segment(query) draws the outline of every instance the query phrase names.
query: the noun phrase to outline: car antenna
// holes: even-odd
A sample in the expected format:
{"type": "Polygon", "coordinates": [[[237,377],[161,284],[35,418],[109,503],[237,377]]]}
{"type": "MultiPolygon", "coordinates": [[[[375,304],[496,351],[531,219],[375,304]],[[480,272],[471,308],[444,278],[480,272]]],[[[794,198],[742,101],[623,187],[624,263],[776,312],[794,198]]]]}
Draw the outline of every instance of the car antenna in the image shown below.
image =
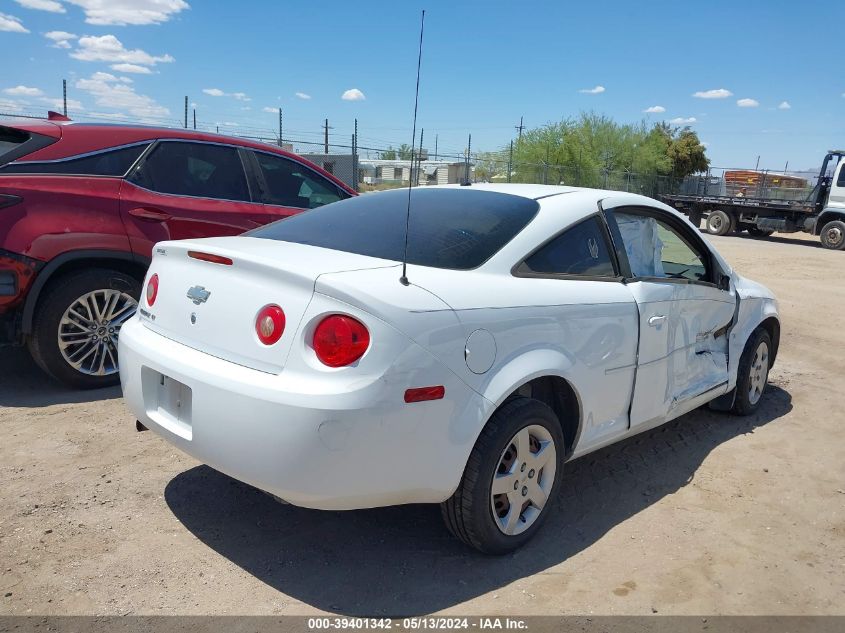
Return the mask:
{"type": "Polygon", "coordinates": [[[411,202],[411,194],[413,181],[414,150],[416,139],[416,128],[418,104],[420,73],[424,28],[425,10],[422,9],[417,70],[416,83],[412,138],[411,149],[411,167],[409,171],[409,176],[408,199],[407,203],[405,232],[402,273],[400,280],[401,285],[408,286],[407,269],[409,230],[411,202]]]}

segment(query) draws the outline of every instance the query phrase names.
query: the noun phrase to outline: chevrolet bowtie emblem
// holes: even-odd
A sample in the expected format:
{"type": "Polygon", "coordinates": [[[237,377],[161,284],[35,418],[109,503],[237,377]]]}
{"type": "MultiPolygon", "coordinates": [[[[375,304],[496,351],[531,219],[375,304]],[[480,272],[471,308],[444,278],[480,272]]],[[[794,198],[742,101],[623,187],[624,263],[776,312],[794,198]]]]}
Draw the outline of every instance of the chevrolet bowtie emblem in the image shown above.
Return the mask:
{"type": "Polygon", "coordinates": [[[194,304],[198,305],[207,301],[211,293],[202,286],[195,286],[190,288],[187,292],[187,297],[192,300],[194,304]]]}

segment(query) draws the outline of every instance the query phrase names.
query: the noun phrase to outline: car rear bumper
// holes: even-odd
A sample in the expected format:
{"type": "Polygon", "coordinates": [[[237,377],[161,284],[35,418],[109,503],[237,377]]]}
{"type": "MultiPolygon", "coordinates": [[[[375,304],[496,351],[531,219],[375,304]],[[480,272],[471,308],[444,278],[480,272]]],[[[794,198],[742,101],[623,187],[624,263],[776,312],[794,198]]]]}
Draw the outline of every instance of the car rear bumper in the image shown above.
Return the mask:
{"type": "Polygon", "coordinates": [[[410,343],[381,377],[356,384],[343,392],[325,393],[318,376],[311,377],[284,370],[277,375],[254,370],[203,353],[151,331],[136,317],[123,326],[120,337],[120,372],[125,402],[138,420],[185,452],[220,471],[300,506],[322,509],[354,509],[406,503],[440,502],[449,497],[459,482],[466,460],[491,405],[416,344],[410,343]],[[405,404],[403,395],[406,388],[443,384],[447,395],[441,400],[405,404]]]}

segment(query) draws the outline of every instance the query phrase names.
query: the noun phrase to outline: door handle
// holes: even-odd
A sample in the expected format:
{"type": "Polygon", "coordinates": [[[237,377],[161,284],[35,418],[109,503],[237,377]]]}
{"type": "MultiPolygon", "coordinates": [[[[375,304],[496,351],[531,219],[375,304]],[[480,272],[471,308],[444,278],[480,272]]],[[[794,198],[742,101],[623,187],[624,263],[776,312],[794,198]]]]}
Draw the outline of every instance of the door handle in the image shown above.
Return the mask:
{"type": "Polygon", "coordinates": [[[144,220],[153,221],[165,221],[172,217],[167,213],[154,208],[146,207],[132,208],[128,213],[134,217],[144,220]]]}
{"type": "Polygon", "coordinates": [[[667,315],[656,315],[648,318],[648,325],[653,327],[657,327],[663,323],[667,320],[667,315]]]}

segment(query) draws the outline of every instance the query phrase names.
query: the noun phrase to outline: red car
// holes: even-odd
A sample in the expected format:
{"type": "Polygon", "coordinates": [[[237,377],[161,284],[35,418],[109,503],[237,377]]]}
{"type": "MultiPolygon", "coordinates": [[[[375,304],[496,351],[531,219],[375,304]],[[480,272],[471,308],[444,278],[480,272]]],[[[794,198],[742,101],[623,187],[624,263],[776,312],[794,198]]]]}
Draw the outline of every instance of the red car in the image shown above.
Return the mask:
{"type": "Polygon", "coordinates": [[[232,235],[357,193],[327,172],[294,155],[262,143],[187,130],[134,126],[75,123],[51,113],[51,121],[0,123],[0,345],[27,344],[34,360],[48,373],[70,387],[93,388],[118,383],[117,340],[121,325],[134,313],[153,245],[162,240],[232,235]]]}

